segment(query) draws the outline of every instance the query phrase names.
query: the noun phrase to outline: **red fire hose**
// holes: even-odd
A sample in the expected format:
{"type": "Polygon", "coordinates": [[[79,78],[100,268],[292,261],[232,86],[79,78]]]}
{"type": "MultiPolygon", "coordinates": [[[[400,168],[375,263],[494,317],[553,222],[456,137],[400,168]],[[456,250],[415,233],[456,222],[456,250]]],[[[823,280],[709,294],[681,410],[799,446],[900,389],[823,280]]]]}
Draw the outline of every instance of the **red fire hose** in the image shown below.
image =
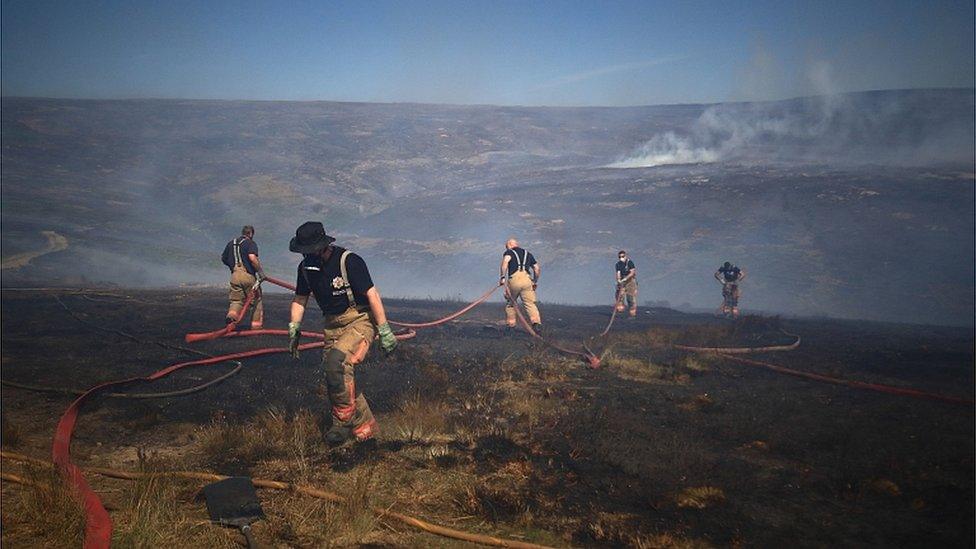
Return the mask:
{"type": "Polygon", "coordinates": [[[613,307],[612,313],[608,323],[604,330],[596,337],[601,337],[606,335],[610,330],[613,324],[618,311],[618,307],[622,301],[624,296],[623,296],[622,292],[618,292],[617,299],[613,307]]]}
{"type": "Polygon", "coordinates": [[[974,405],[974,400],[960,397],[931,393],[914,389],[838,378],[824,375],[797,370],[764,362],[722,353],[715,354],[729,360],[768,369],[779,373],[827,383],[874,391],[911,397],[966,405],[970,406],[974,405]]]}
{"type": "Polygon", "coordinates": [[[744,364],[761,367],[779,373],[816,381],[862,389],[917,398],[968,405],[972,406],[975,402],[971,399],[922,391],[914,389],[845,379],[814,373],[797,370],[765,362],[750,359],[733,355],[782,351],[792,351],[799,347],[802,338],[798,335],[784,331],[785,334],[797,338],[792,344],[761,347],[697,347],[674,344],[673,348],[686,351],[705,354],[712,354],[726,359],[744,364]]]}
{"type": "Polygon", "coordinates": [[[523,314],[517,301],[512,297],[507,284],[506,285],[505,298],[514,309],[517,317],[524,330],[531,336],[552,348],[565,354],[577,356],[584,360],[592,368],[599,368],[601,363],[599,357],[595,356],[585,344],[582,345],[584,350],[580,351],[566,348],[546,339],[536,332],[523,314]]]}
{"type": "Polygon", "coordinates": [[[224,328],[206,333],[186,334],[185,341],[189,343],[206,340],[216,339],[234,331],[237,325],[244,317],[253,299],[256,292],[252,290],[247,295],[237,319],[227,324],[224,328]]]}
{"type": "Polygon", "coordinates": [[[496,285],[476,300],[458,311],[441,319],[424,323],[410,323],[391,321],[388,322],[393,325],[409,328],[422,328],[431,327],[443,324],[461,316],[487,300],[500,286],[496,285]]]}
{"type": "MultiPolygon", "coordinates": [[[[110,387],[115,387],[142,381],[149,382],[154,381],[187,367],[215,364],[231,360],[289,352],[287,347],[274,347],[229,354],[173,364],[144,377],[135,377],[103,383],[91,388],[74,400],[61,417],[56,428],[52,448],[52,459],[63,471],[67,482],[74,487],[81,498],[86,517],[84,548],[89,549],[109,548],[112,532],[112,522],[100,499],[87,482],[79,468],[71,462],[70,445],[74,428],[82,405],[85,401],[110,387]]],[[[227,324],[224,328],[210,332],[185,335],[186,342],[193,342],[228,337],[239,337],[269,335],[288,335],[288,330],[262,329],[258,330],[236,331],[237,324],[243,319],[254,298],[255,291],[248,293],[237,320],[227,324]]],[[[486,300],[494,290],[460,311],[438,321],[416,326],[423,327],[442,324],[460,316],[486,300]]],[[[300,345],[299,351],[325,347],[324,340],[300,345]]],[[[415,337],[416,331],[406,330],[394,334],[399,341],[415,337]]],[[[275,278],[266,278],[269,282],[291,290],[296,289],[291,285],[275,278]]],[[[323,340],[324,334],[316,332],[303,331],[302,336],[323,340]]],[[[415,326],[406,322],[395,324],[409,328],[415,326]]]]}

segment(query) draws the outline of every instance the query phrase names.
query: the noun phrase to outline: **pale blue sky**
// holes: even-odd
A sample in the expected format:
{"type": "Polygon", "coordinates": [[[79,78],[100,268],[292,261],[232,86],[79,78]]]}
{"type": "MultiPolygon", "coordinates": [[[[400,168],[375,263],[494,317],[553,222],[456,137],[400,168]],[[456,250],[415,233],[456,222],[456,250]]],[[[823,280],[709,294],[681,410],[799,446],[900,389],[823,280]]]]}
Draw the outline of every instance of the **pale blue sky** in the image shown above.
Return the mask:
{"type": "Polygon", "coordinates": [[[312,100],[549,105],[625,105],[767,99],[823,92],[900,88],[974,87],[974,2],[841,1],[671,2],[553,1],[483,2],[290,2],[150,1],[2,1],[2,95],[97,98],[163,97],[170,98],[312,100]]]}

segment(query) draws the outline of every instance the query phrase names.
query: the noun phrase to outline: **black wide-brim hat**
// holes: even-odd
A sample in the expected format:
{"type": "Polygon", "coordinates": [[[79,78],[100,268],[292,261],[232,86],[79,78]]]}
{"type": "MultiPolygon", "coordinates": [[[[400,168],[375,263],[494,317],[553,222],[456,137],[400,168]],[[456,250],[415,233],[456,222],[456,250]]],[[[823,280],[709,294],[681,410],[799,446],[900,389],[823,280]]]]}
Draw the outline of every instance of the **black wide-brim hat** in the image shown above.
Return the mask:
{"type": "Polygon", "coordinates": [[[296,231],[296,236],[290,240],[289,249],[292,252],[304,254],[316,254],[321,252],[328,246],[335,241],[335,238],[326,234],[322,223],[309,221],[301,225],[296,231]]]}

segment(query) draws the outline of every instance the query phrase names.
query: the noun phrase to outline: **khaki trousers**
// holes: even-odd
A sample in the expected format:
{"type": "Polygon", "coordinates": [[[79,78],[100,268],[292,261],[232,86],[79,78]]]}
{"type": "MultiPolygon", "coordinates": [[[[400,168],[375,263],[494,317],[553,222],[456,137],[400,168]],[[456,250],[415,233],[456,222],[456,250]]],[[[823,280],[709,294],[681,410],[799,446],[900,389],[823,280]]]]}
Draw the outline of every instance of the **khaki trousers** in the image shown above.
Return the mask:
{"type": "MultiPolygon", "coordinates": [[[[256,284],[256,280],[255,276],[250,274],[243,266],[236,266],[233,270],[230,282],[229,300],[230,302],[227,316],[235,319],[239,322],[244,319],[238,318],[243,307],[243,303],[247,295],[256,284]]],[[[251,323],[251,329],[259,329],[263,327],[263,303],[260,288],[256,293],[249,309],[253,312],[251,323]]]]}
{"type": "Polygon", "coordinates": [[[537,299],[532,280],[526,271],[517,271],[509,277],[508,286],[510,293],[510,298],[507,300],[505,312],[507,325],[513,327],[516,325],[517,316],[513,304],[516,300],[520,298],[531,323],[534,324],[541,323],[541,319],[537,304],[537,299]]]}
{"type": "Polygon", "coordinates": [[[376,429],[376,422],[364,395],[355,388],[354,366],[363,361],[376,334],[375,324],[367,308],[351,307],[339,315],[327,317],[324,331],[325,339],[325,347],[323,353],[323,365],[326,375],[326,382],[332,409],[333,424],[349,428],[358,440],[370,439],[376,429]],[[341,358],[331,351],[341,352],[341,358]]]}
{"type": "Polygon", "coordinates": [[[638,286],[635,278],[631,278],[622,286],[618,287],[617,306],[618,312],[622,312],[626,307],[629,308],[629,316],[636,316],[637,310],[637,304],[638,286]]]}

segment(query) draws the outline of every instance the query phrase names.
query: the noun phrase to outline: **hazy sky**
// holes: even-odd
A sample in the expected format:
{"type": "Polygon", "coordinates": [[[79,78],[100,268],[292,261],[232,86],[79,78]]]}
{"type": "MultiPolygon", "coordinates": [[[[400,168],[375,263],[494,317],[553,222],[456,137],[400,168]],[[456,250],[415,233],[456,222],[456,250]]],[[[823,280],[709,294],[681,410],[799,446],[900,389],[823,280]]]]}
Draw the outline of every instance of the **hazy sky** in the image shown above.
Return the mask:
{"type": "Polygon", "coordinates": [[[974,87],[974,2],[875,1],[637,2],[478,1],[474,2],[409,2],[83,1],[27,1],[2,1],[2,95],[99,98],[159,97],[174,98],[315,100],[553,105],[624,105],[778,98],[820,92],[899,88],[974,87]]]}

